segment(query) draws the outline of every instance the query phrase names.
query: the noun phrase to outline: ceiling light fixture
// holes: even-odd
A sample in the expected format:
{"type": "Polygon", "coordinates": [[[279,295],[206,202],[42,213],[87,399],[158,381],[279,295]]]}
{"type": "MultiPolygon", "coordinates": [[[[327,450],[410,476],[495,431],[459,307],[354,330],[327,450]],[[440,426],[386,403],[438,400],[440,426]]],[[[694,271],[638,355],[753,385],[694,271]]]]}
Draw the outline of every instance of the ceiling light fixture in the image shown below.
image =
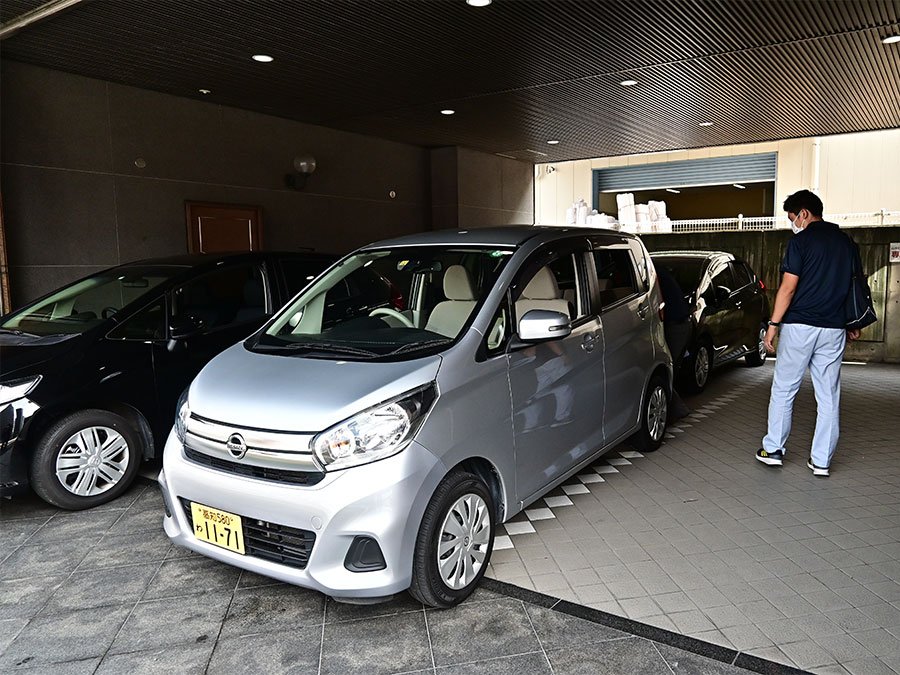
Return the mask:
{"type": "Polygon", "coordinates": [[[900,42],[900,34],[896,35],[893,35],[883,38],[882,41],[883,44],[892,44],[900,42]]]}
{"type": "Polygon", "coordinates": [[[745,186],[741,184],[733,184],[733,187],[740,189],[746,189],[746,186],[745,186]]]}
{"type": "Polygon", "coordinates": [[[207,95],[212,93],[211,90],[207,89],[199,89],[198,92],[204,95],[207,95]]]}
{"type": "Polygon", "coordinates": [[[699,123],[699,126],[704,127],[708,127],[713,125],[713,122],[709,121],[704,121],[699,123]]]}
{"type": "Polygon", "coordinates": [[[478,7],[482,7],[490,5],[492,2],[492,0],[466,0],[466,3],[471,6],[478,7]]]}
{"type": "Polygon", "coordinates": [[[680,190],[671,188],[666,188],[666,191],[672,193],[676,194],[680,194],[681,192],[680,190]]]}
{"type": "Polygon", "coordinates": [[[271,56],[263,54],[256,54],[252,56],[253,61],[254,60],[261,63],[268,63],[274,61],[274,58],[271,56]]]}
{"type": "Polygon", "coordinates": [[[621,86],[627,86],[625,87],[633,86],[639,83],[638,82],[638,81],[631,79],[627,79],[622,81],[619,83],[621,86]]]}
{"type": "Polygon", "coordinates": [[[551,140],[547,140],[547,143],[551,145],[555,145],[560,143],[561,142],[557,139],[549,139],[551,140]]]}
{"type": "Polygon", "coordinates": [[[452,109],[444,109],[439,112],[443,115],[447,115],[447,116],[455,114],[456,111],[452,109]]]}

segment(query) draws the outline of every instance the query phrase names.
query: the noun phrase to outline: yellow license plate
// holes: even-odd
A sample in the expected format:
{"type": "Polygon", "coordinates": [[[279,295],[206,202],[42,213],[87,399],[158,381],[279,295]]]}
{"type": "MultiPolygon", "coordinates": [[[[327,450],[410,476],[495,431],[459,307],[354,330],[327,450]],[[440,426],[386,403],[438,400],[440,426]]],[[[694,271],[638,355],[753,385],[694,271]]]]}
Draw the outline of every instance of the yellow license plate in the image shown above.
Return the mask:
{"type": "Polygon", "coordinates": [[[243,541],[241,517],[230,513],[199,504],[191,502],[191,508],[193,520],[194,534],[199,539],[240,554],[246,554],[243,541]]]}

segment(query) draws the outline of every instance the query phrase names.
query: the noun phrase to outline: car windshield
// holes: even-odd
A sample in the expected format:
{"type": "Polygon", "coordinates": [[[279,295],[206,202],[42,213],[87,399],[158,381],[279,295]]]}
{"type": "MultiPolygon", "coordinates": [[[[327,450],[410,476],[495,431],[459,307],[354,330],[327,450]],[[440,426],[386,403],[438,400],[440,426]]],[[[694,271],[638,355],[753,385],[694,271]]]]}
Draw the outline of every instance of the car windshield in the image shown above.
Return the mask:
{"type": "Polygon", "coordinates": [[[651,256],[655,266],[664,266],[672,275],[686,296],[693,294],[698,289],[706,259],[701,257],[651,256]]]}
{"type": "Polygon", "coordinates": [[[491,289],[514,250],[510,248],[464,248],[444,246],[424,246],[361,251],[343,260],[279,313],[265,331],[248,343],[247,347],[255,351],[293,354],[317,358],[368,359],[418,356],[444,348],[459,337],[491,289]]]}
{"type": "Polygon", "coordinates": [[[165,268],[134,267],[109,270],[74,283],[24,308],[0,324],[0,329],[8,332],[29,334],[37,336],[75,334],[84,332],[116,314],[124,307],[181,270],[177,267],[165,268]]]}

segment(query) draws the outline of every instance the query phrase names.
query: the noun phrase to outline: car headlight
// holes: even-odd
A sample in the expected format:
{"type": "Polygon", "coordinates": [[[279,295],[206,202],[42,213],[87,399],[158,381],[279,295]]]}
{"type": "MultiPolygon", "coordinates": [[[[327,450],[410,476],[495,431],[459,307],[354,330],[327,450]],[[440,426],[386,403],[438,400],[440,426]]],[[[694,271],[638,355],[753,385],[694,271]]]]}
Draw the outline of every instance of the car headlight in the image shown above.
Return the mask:
{"type": "Polygon", "coordinates": [[[375,461],[397,454],[405,448],[415,435],[437,397],[436,385],[431,383],[362,412],[315,436],[311,442],[311,448],[321,464],[328,471],[342,469],[375,461]]]}
{"type": "Polygon", "coordinates": [[[42,379],[41,375],[7,381],[0,384],[0,405],[5,405],[28,395],[37,385],[42,379]]]}
{"type": "Polygon", "coordinates": [[[185,442],[187,421],[190,417],[190,409],[188,399],[189,388],[186,388],[179,398],[176,408],[176,416],[174,425],[177,438],[183,445],[185,442]]]}

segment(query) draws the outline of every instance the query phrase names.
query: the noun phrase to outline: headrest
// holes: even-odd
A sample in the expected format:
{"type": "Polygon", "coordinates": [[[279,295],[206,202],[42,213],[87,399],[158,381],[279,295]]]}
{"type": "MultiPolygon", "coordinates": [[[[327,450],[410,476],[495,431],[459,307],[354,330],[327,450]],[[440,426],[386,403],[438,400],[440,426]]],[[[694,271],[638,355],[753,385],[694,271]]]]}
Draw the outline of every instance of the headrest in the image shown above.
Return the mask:
{"type": "Polygon", "coordinates": [[[443,282],[443,286],[444,294],[448,300],[461,300],[470,301],[475,299],[472,289],[467,270],[461,265],[450,265],[444,273],[443,282]]]}
{"type": "Polygon", "coordinates": [[[557,283],[555,277],[548,267],[544,266],[537,273],[526,286],[522,294],[523,298],[535,300],[549,300],[560,299],[560,295],[557,283]]]}

